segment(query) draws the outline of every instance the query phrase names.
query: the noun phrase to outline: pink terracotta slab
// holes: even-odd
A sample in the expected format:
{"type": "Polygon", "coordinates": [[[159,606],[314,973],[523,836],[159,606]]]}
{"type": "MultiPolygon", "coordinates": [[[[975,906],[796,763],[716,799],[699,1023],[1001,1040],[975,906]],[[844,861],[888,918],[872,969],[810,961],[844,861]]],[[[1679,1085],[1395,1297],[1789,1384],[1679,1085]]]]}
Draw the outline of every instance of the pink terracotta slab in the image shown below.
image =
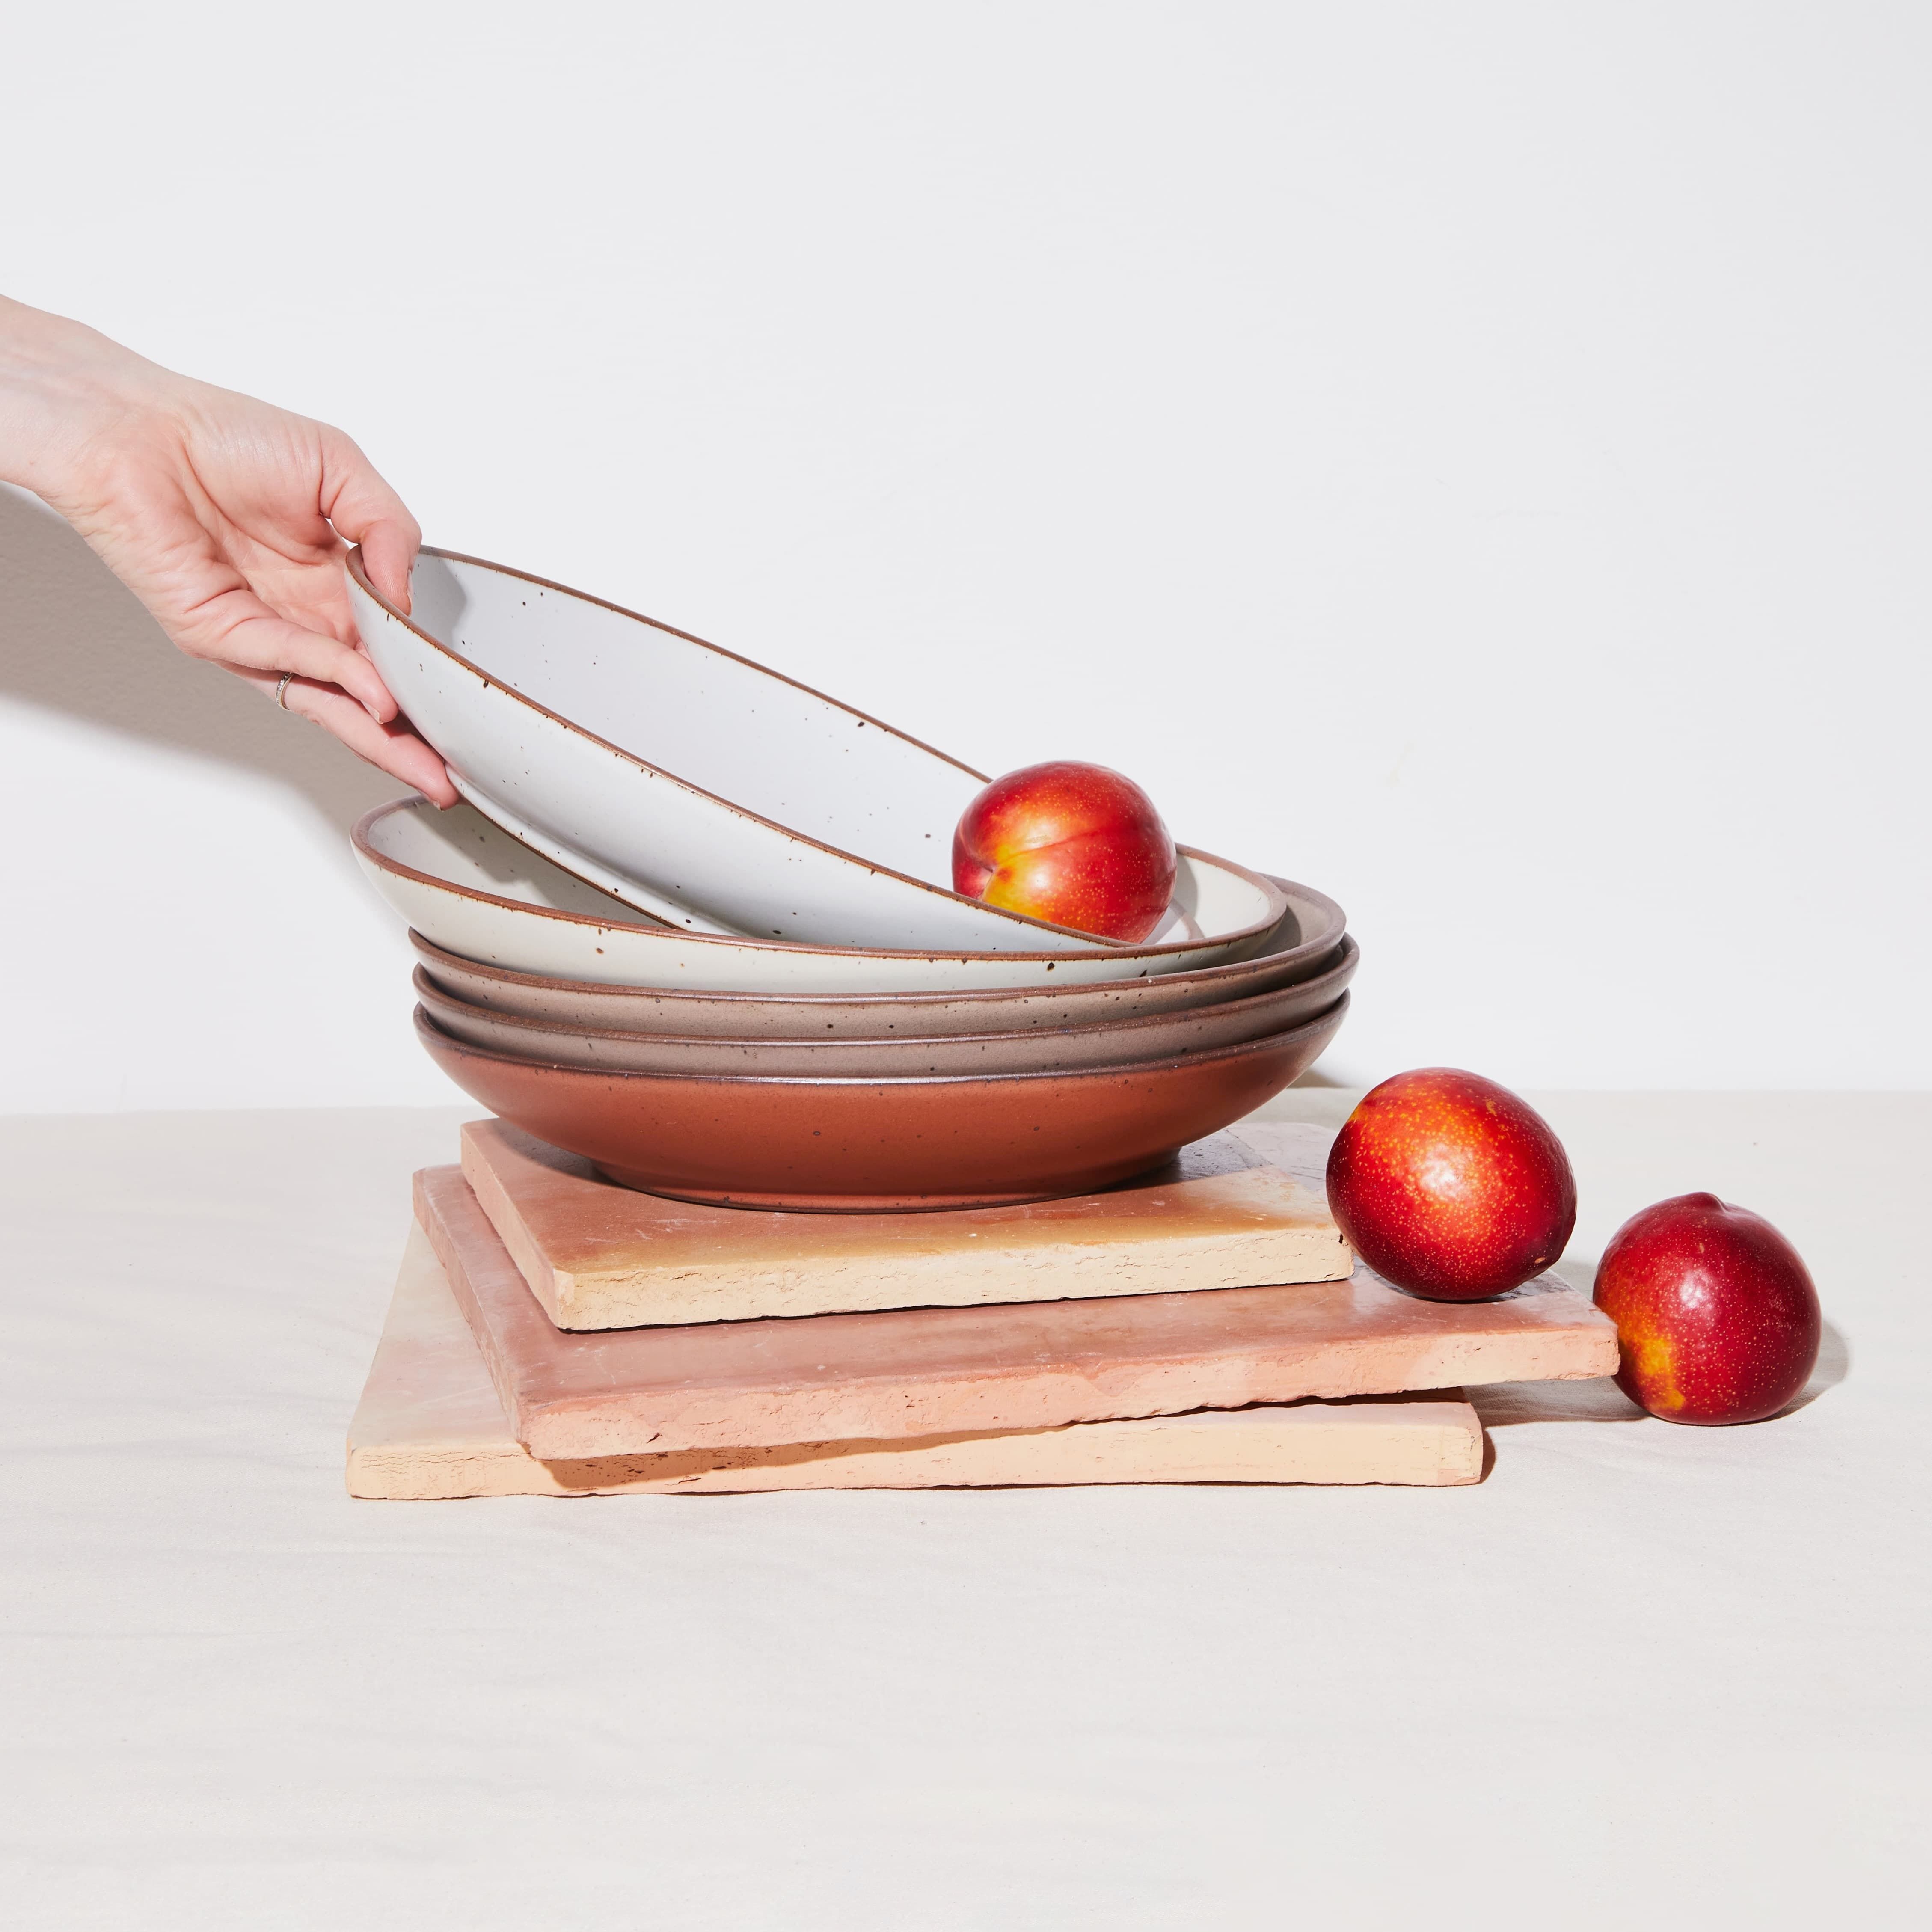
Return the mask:
{"type": "Polygon", "coordinates": [[[369,1498],[422,1499],[481,1496],[686,1493],[832,1488],[906,1488],[1202,1483],[1454,1485],[1480,1479],[1485,1443],[1477,1414],[1459,1390],[1065,1426],[1062,1428],[908,1441],[843,1442],[542,1462],[513,1436],[482,1360],[428,1240],[413,1228],[370,1376],[349,1434],[346,1480],[350,1494],[369,1498]]]}
{"type": "Polygon", "coordinates": [[[544,1460],[1019,1430],[1100,1420],[1490,1382],[1603,1376],[1616,1366],[1616,1330],[1587,1300],[1551,1274],[1490,1303],[1429,1304],[1400,1293],[1360,1264],[1348,1281],[1129,1298],[843,1315],[581,1334],[558,1330],[538,1304],[458,1168],[443,1167],[416,1176],[416,1208],[477,1340],[518,1439],[544,1460]]]}
{"type": "Polygon", "coordinates": [[[752,1211],[666,1199],[604,1180],[586,1160],[550,1147],[506,1121],[469,1123],[461,1131],[461,1168],[482,1208],[553,1322],[563,1329],[592,1330],[913,1307],[1130,1295],[1346,1278],[1354,1262],[1320,1190],[1270,1164],[1232,1133],[1196,1142],[1155,1176],[1099,1193],[1040,1204],[953,1211],[838,1216],[752,1211]]]}

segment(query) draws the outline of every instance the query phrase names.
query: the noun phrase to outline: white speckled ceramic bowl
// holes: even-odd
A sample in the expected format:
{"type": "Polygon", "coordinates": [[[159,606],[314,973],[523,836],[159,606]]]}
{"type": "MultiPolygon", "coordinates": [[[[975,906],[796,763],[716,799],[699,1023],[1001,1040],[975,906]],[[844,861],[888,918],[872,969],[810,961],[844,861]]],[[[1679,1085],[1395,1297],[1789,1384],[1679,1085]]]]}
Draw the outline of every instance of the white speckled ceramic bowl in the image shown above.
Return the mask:
{"type": "MultiPolygon", "coordinates": [[[[1196,971],[1246,958],[1262,949],[1289,912],[1282,888],[1264,876],[1183,848],[1177,869],[1176,902],[1209,937],[1140,946],[1094,946],[1067,952],[932,952],[822,947],[704,934],[640,920],[634,911],[546,860],[466,805],[443,812],[412,796],[374,809],[354,828],[353,848],[370,880],[412,927],[446,951],[477,963],[547,978],[625,986],[758,994],[926,993],[1004,988],[1060,988],[1196,971]]],[[[1334,914],[1334,940],[1340,938],[1340,910],[1323,900],[1321,923],[1334,914]]]]}
{"type": "MultiPolygon", "coordinates": [[[[412,614],[406,618],[371,587],[357,553],[348,559],[350,598],[364,645],[414,726],[444,758],[458,790],[500,826],[625,903],[691,931],[871,949],[1044,953],[1089,951],[1111,942],[1001,910],[951,890],[951,838],[960,815],[986,779],[972,769],[782,675],[636,614],[501,566],[426,548],[412,575],[412,614]]],[[[1181,905],[1154,940],[1191,938],[1181,905]]]]}
{"type": "MultiPolygon", "coordinates": [[[[1342,930],[1340,908],[1324,920],[1327,902],[1282,881],[1294,911],[1255,959],[1204,970],[1060,988],[861,995],[804,994],[793,997],[610,986],[507,972],[455,956],[412,932],[410,938],[434,987],[476,1009],[560,1028],[739,1041],[928,1039],[1007,1033],[1046,1033],[1203,1011],[1291,988],[1304,992],[1343,973],[1325,998],[1333,1000],[1353,975],[1358,949],[1342,930]]],[[[1312,1015],[1324,1001],[1317,997],[1299,1010],[1312,1015]]]]}

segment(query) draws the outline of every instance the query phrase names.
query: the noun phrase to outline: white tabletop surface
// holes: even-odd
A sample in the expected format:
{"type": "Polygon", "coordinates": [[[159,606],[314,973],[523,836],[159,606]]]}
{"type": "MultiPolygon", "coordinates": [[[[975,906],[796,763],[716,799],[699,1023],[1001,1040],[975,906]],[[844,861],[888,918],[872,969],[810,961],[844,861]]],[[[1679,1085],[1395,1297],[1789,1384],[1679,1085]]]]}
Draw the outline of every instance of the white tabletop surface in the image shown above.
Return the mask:
{"type": "MultiPolygon", "coordinates": [[[[1771,1424],[1711,1431],[1640,1419],[1610,1384],[1546,1385],[1489,1396],[1492,1472],[1462,1490],[1170,1489],[356,1503],[343,1492],[343,1442],[403,1245],[411,1168],[454,1156],[453,1111],[41,1118],[0,1121],[1,1431],[0,1919],[24,1928],[488,1928],[1438,1927],[1917,1925],[1926,1905],[1929,1103],[1912,1096],[1536,1096],[1570,1147],[1582,1186],[1576,1280],[1624,1216],[1661,1196],[1706,1187],[1771,1216],[1811,1261],[1830,1324],[1814,1400],[1771,1424]]],[[[1270,1111],[1339,1120],[1348,1096],[1308,1090],[1270,1111]]]]}

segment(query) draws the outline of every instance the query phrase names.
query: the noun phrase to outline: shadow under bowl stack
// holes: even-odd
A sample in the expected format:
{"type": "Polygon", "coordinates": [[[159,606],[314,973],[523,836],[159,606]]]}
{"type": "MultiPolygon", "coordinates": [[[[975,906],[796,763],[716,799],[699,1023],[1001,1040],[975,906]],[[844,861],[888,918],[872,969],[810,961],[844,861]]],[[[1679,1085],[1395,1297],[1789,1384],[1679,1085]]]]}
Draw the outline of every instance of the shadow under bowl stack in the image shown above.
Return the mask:
{"type": "Polygon", "coordinates": [[[986,907],[950,890],[950,832],[982,775],[833,700],[647,619],[501,567],[426,550],[406,618],[350,571],[363,640],[420,732],[445,756],[467,802],[443,814],[411,799],[370,812],[353,836],[364,872],[413,930],[418,1039],[440,1066],[499,1118],[464,1130],[460,1165],[418,1175],[413,1240],[350,1443],[351,1490],[382,1496],[1151,1481],[1470,1482],[1480,1475],[1484,1437],[1459,1382],[1602,1373],[1616,1338],[1585,1300],[1550,1276],[1497,1304],[1447,1310],[1400,1295],[1357,1266],[1325,1206],[1316,1130],[1232,1126],[1311,1066],[1344,1021],[1358,952],[1334,902],[1301,886],[1183,848],[1168,916],[1147,944],[1126,946],[986,907]]]}

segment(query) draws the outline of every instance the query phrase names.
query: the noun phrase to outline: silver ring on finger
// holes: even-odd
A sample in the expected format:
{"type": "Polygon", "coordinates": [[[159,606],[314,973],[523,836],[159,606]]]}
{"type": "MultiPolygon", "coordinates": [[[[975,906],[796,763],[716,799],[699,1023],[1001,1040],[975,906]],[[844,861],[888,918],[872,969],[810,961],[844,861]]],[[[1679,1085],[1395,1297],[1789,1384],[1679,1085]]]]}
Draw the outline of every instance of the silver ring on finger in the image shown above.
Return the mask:
{"type": "Polygon", "coordinates": [[[281,674],[275,688],[274,699],[278,707],[286,710],[286,698],[288,688],[296,674],[291,670],[281,674]]]}

